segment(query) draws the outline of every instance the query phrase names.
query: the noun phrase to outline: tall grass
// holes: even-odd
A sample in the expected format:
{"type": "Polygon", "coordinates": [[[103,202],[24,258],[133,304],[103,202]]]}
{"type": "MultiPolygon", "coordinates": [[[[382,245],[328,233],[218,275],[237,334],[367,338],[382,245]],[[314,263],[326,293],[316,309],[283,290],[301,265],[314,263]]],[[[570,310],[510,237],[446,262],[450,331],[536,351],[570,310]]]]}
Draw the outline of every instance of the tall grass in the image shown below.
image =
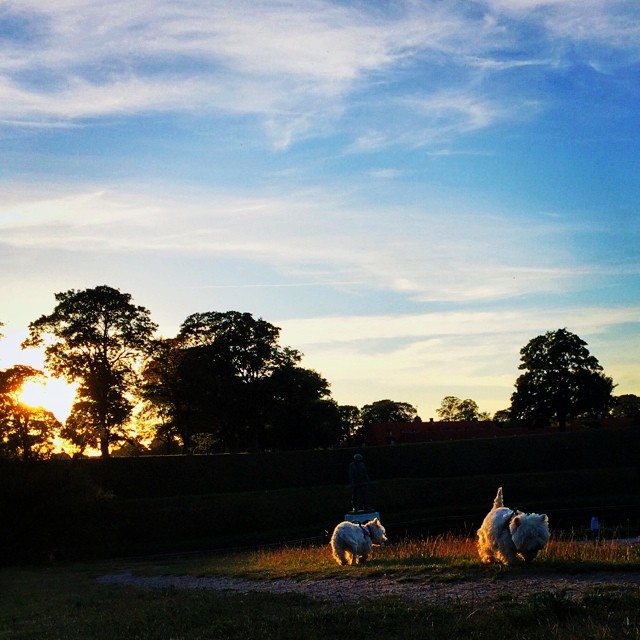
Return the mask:
{"type": "MultiPolygon", "coordinates": [[[[157,588],[149,589],[99,584],[95,578],[106,573],[125,571],[148,574],[187,574],[239,576],[267,580],[283,577],[328,580],[334,577],[392,575],[398,580],[471,579],[504,569],[479,565],[473,538],[445,535],[430,538],[401,540],[377,549],[371,561],[359,567],[338,567],[331,558],[327,545],[260,549],[251,551],[159,559],[113,561],[109,563],[0,569],[0,640],[130,640],[143,638],[147,640],[262,640],[266,638],[320,640],[346,636],[368,640],[458,638],[481,640],[507,637],[522,640],[566,640],[640,638],[640,592],[636,589],[614,591],[601,588],[574,599],[550,586],[521,602],[507,597],[488,602],[427,604],[390,597],[342,603],[318,601],[298,594],[258,593],[235,594],[196,589],[157,588]]],[[[555,537],[525,573],[543,571],[562,573],[584,567],[640,571],[640,551],[637,546],[615,542],[588,543],[571,536],[555,537]]]]}
{"type": "Polygon", "coordinates": [[[577,567],[587,568],[597,566],[612,568],[640,568],[640,544],[634,544],[624,540],[603,540],[587,541],[571,532],[565,536],[552,537],[549,543],[540,556],[540,560],[550,564],[573,565],[577,567]]]}
{"type": "MultiPolygon", "coordinates": [[[[480,565],[474,539],[467,536],[445,534],[421,539],[405,539],[374,549],[374,553],[368,563],[351,569],[360,573],[374,573],[383,572],[407,580],[421,575],[425,580],[458,579],[477,576],[480,571],[503,571],[509,569],[496,565],[487,566],[480,565]]],[[[287,577],[325,578],[345,575],[345,568],[337,566],[331,557],[328,544],[323,545],[282,547],[195,558],[187,562],[179,561],[179,570],[198,575],[222,575],[241,576],[264,580],[287,577]]],[[[552,537],[548,544],[529,567],[533,571],[556,571],[585,572],[593,570],[640,570],[640,545],[613,540],[588,542],[571,533],[552,537]]],[[[163,570],[173,574],[177,568],[166,564],[163,570]]]]}

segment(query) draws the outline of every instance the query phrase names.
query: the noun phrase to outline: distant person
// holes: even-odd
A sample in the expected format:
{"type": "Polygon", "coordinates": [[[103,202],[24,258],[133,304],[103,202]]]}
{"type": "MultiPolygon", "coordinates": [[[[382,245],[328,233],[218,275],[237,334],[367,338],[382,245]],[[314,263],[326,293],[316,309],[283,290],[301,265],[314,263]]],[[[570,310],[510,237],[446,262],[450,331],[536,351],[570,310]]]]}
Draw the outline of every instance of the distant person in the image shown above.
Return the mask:
{"type": "Polygon", "coordinates": [[[352,511],[365,511],[369,508],[367,505],[367,491],[370,480],[361,454],[355,454],[352,461],[349,466],[349,484],[352,490],[352,511]]]}
{"type": "Polygon", "coordinates": [[[592,516],[590,523],[590,535],[592,540],[597,541],[599,538],[600,523],[597,516],[592,516]]]}

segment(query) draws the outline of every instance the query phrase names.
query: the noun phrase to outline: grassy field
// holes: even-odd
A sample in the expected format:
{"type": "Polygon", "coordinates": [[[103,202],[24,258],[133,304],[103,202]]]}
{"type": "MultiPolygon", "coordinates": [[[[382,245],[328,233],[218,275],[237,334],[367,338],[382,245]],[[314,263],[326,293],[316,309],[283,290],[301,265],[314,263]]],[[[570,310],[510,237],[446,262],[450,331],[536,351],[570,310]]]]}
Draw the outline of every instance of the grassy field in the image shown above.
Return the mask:
{"type": "Polygon", "coordinates": [[[517,601],[509,590],[486,602],[436,604],[391,597],[336,603],[290,593],[236,593],[171,587],[148,589],[99,583],[97,577],[126,570],[138,575],[228,576],[248,578],[266,583],[279,579],[322,581],[329,590],[333,579],[351,576],[359,580],[375,580],[385,576],[428,588],[435,583],[450,584],[463,580],[496,581],[507,572],[512,574],[511,588],[517,589],[518,576],[543,575],[552,586],[554,576],[571,574],[585,576],[603,572],[612,577],[640,573],[640,549],[625,543],[586,544],[574,539],[554,539],[532,565],[512,569],[478,564],[472,540],[447,535],[423,540],[403,540],[381,549],[369,564],[357,567],[337,567],[330,558],[327,546],[259,550],[243,553],[200,555],[111,562],[7,568],[0,571],[0,638],[15,640],[158,639],[162,640],[300,638],[311,640],[342,637],[379,639],[444,638],[492,638],[566,640],[640,638],[640,591],[637,586],[622,590],[603,583],[574,598],[551,587],[517,601]]]}

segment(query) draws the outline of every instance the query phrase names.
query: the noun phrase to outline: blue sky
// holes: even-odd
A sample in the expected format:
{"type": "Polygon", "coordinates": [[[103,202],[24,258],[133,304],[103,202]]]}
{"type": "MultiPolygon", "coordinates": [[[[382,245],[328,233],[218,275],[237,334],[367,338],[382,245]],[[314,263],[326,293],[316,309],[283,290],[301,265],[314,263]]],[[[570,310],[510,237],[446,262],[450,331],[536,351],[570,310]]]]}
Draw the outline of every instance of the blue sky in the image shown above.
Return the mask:
{"type": "Polygon", "coordinates": [[[134,302],[149,308],[164,337],[173,336],[186,316],[199,311],[245,310],[282,328],[281,342],[304,352],[303,364],[328,378],[336,401],[359,406],[385,398],[412,403],[423,418],[434,417],[444,395],[472,398],[489,413],[508,407],[523,345],[538,334],[564,327],[580,335],[617,385],[616,393],[640,393],[639,203],[640,197],[640,5],[634,0],[339,1],[136,1],[19,0],[0,4],[0,288],[0,313],[5,339],[0,342],[0,367],[37,362],[37,354],[17,350],[29,322],[53,309],[55,292],[107,284],[133,295],[134,302]]]}

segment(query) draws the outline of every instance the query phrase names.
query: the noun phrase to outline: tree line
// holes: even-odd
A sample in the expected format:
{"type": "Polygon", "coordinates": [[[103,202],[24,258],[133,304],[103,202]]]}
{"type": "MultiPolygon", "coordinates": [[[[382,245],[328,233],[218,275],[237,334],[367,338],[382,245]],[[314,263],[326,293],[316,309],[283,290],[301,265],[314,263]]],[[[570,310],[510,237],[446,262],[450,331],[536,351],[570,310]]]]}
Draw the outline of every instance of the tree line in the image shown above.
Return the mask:
{"type": "MultiPolygon", "coordinates": [[[[46,376],[43,372],[19,363],[0,372],[0,456],[25,460],[51,457],[54,436],[70,444],[77,455],[96,448],[105,458],[116,450],[122,455],[142,452],[169,453],[231,452],[344,446],[354,442],[369,423],[420,420],[415,408],[407,403],[383,399],[361,408],[338,404],[331,396],[329,383],[319,372],[301,366],[302,353],[279,343],[280,329],[262,319],[238,311],[193,313],[183,321],[175,338],[158,338],[149,310],[133,303],[131,295],[105,285],[93,288],[56,293],[54,310],[30,323],[22,348],[37,347],[44,349],[46,368],[52,375],[77,384],[77,394],[68,418],[63,425],[45,408],[32,408],[19,401],[24,382],[46,376]]],[[[562,428],[567,420],[584,415],[600,416],[623,409],[620,401],[612,396],[613,383],[579,337],[563,328],[532,339],[521,351],[523,374],[518,377],[510,408],[496,414],[495,420],[523,422],[535,428],[556,421],[562,428]]],[[[437,412],[442,420],[489,420],[473,400],[446,396],[437,412]]],[[[640,413],[634,396],[626,399],[623,410],[640,413]]]]}

